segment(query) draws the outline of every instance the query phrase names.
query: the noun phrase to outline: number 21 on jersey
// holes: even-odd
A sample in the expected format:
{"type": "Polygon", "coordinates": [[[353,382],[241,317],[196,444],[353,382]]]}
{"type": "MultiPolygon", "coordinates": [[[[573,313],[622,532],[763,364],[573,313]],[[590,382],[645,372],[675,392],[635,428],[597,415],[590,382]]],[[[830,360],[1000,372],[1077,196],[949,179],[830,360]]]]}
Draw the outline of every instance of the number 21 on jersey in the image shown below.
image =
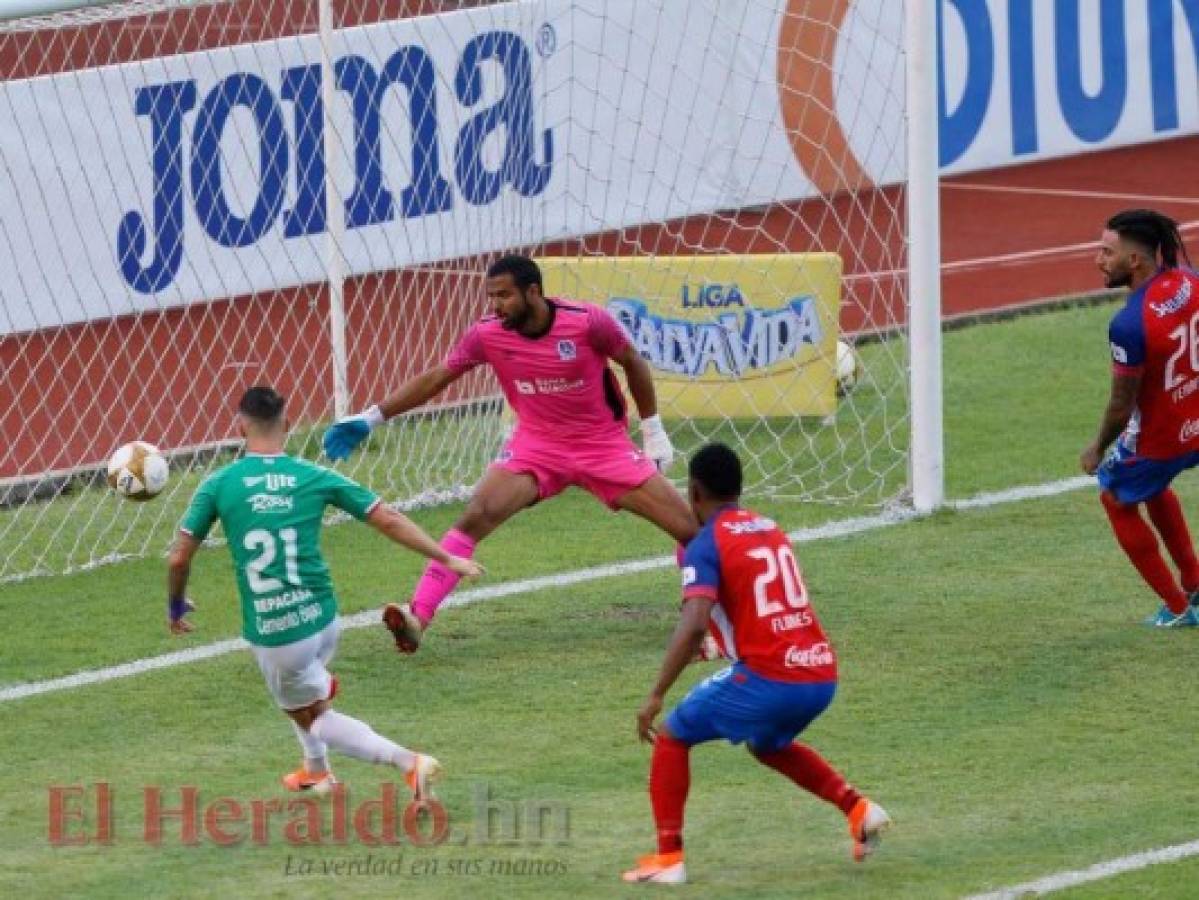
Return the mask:
{"type": "Polygon", "coordinates": [[[258,553],[246,566],[246,577],[250,590],[256,594],[268,594],[281,590],[285,583],[278,578],[265,576],[265,572],[274,562],[278,554],[278,543],[283,543],[285,577],[288,584],[298,587],[301,583],[298,562],[298,531],[294,528],[285,528],[278,531],[278,536],[265,529],[254,529],[245,534],[242,546],[249,551],[258,553]]]}

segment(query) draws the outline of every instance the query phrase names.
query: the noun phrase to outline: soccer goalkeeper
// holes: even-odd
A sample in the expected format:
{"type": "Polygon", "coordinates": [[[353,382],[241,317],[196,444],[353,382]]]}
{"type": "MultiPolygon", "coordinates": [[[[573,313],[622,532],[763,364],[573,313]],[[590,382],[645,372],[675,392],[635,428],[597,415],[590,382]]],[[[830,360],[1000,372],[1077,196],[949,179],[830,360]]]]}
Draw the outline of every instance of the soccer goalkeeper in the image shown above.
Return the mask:
{"type": "MultiPolygon", "coordinates": [[[[505,256],[487,269],[486,291],[493,310],[464,334],[444,362],[407,381],[380,403],[334,424],[324,435],[324,452],[333,460],[345,459],[382,422],[426,403],[475,366],[491,365],[517,418],[516,429],[476,489],[464,513],[442,539],[441,546],[449,553],[470,559],[477,544],[517,512],[574,484],[588,491],[611,508],[628,510],[654,523],[682,545],[689,541],[698,528],[685,500],[659,471],[670,464],[674,450],[659,417],[650,369],[612,316],[595,305],[544,297],[540,268],[526,256],[505,256]],[[626,406],[622,391],[607,363],[610,359],[622,367],[639,414],[644,450],[635,446],[627,434],[626,406]]],[[[460,577],[438,561],[426,567],[408,606],[388,605],[383,618],[402,652],[414,652],[437,609],[455,587],[460,577]]]]}

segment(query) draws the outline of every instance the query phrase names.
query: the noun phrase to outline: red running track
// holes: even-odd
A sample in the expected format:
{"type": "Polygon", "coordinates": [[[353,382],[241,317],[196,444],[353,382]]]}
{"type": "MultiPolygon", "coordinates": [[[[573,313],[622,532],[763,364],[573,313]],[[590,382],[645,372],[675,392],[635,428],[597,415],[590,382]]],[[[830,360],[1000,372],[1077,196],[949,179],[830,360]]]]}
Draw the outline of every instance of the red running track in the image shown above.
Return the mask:
{"type": "MultiPolygon", "coordinates": [[[[67,468],[104,459],[114,447],[136,435],[173,448],[231,437],[230,397],[254,380],[270,380],[293,397],[292,416],[297,420],[327,417],[331,408],[326,295],[321,287],[295,289],[190,308],[0,338],[0,395],[9,398],[0,411],[0,478],[67,468]]],[[[1187,237],[1199,229],[1199,196],[1188,196],[1178,176],[1199,153],[1198,137],[948,178],[942,186],[943,307],[946,318],[1101,289],[1092,258],[1103,221],[1120,208],[1148,204],[1180,219],[1187,237]]],[[[559,245],[548,252],[623,254],[835,250],[846,260],[844,329],[855,332],[902,321],[903,249],[901,191],[889,189],[863,195],[640,227],[559,245]]],[[[346,291],[353,402],[361,404],[387,385],[434,362],[482,306],[479,275],[416,270],[354,279],[346,291]]],[[[478,260],[454,264],[458,273],[479,272],[478,260]]],[[[465,397],[485,387],[478,379],[459,393],[465,397]]]]}

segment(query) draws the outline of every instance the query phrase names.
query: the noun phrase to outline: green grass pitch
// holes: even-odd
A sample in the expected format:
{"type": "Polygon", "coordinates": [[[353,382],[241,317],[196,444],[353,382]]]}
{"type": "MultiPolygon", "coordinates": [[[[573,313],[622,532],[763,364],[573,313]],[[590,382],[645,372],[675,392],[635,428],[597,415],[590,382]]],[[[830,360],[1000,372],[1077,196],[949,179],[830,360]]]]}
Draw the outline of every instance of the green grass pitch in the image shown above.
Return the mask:
{"type": "MultiPolygon", "coordinates": [[[[1156,605],[1114,543],[1092,491],[953,513],[798,548],[815,604],[840,654],[842,679],[837,700],[804,736],[897,820],[876,858],[856,867],[840,815],[726,744],[696,749],[686,834],[690,883],[678,893],[697,897],[956,897],[1199,837],[1194,741],[1199,715],[1190,684],[1197,634],[1152,632],[1136,623],[1156,605]]],[[[178,806],[185,785],[197,788],[200,803],[286,800],[277,778],[299,760],[295,741],[246,652],[0,705],[0,894],[10,897],[632,896],[619,871],[653,846],[645,784],[649,754],[634,738],[634,714],[656,671],[678,608],[675,572],[663,569],[447,610],[418,656],[398,657],[381,628],[347,631],[334,667],[343,683],[338,706],[405,744],[438,754],[448,772],[442,791],[453,839],[437,847],[366,845],[351,832],[347,844],[289,844],[279,816],[260,845],[243,821],[238,844],[221,847],[202,826],[197,845],[182,844],[178,820],[168,819],[160,847],[144,841],[144,789],[159,789],[167,806],[178,806]],[[67,822],[69,835],[95,832],[95,783],[110,785],[112,843],[52,847],[49,808],[52,787],[88,786],[83,819],[67,822]],[[361,874],[367,857],[384,872],[361,874]]],[[[1073,476],[1107,393],[1106,306],[1068,310],[945,334],[948,491],[952,497],[1073,476]]],[[[204,550],[192,576],[199,630],[187,640],[169,639],[163,626],[164,562],[144,560],[0,587],[0,685],[57,677],[232,637],[237,627],[232,577],[224,549],[204,550]]],[[[521,515],[480,547],[491,584],[669,552],[655,530],[574,492],[521,515]]],[[[325,545],[346,612],[369,609],[409,591],[420,565],[359,525],[329,529],[325,545]]],[[[1184,896],[1194,888],[1199,862],[1193,859],[1134,872],[1068,892],[1071,897],[1184,896]]],[[[365,764],[334,759],[352,807],[379,795],[386,774],[365,764]]],[[[788,527],[817,524],[848,512],[776,501],[761,505],[788,527]]],[[[454,519],[454,508],[416,514],[437,534],[454,519]]],[[[1188,511],[1199,507],[1195,477],[1177,482],[1188,511]]],[[[713,667],[694,666],[671,696],[675,699],[713,667]]]]}

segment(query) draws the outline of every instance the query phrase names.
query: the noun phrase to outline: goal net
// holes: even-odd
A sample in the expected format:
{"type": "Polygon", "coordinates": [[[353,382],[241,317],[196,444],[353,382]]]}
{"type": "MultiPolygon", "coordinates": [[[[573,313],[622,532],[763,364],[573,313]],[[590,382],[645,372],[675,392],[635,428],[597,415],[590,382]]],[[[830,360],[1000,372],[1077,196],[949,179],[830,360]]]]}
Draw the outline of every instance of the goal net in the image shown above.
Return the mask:
{"type": "MultiPolygon", "coordinates": [[[[518,250],[542,261],[548,292],[607,305],[654,368],[664,420],[682,452],[716,438],[734,445],[746,462],[749,493],[833,502],[887,504],[907,489],[908,429],[903,34],[893,3],[826,0],[530,0],[496,3],[437,0],[263,0],[137,0],[27,16],[0,24],[0,580],[76,570],[124,556],[162,552],[199,480],[236,451],[233,405],[245,386],[268,382],[289,396],[293,452],[319,459],[322,429],[337,415],[363,407],[444,356],[459,334],[486,309],[482,271],[499,254],[518,250]],[[123,501],[102,485],[103,464],[115,447],[137,438],[160,445],[173,462],[168,492],[144,505],[123,501]],[[837,341],[852,345],[861,369],[842,395],[836,376],[837,341]]],[[[401,505],[431,504],[464,497],[496,452],[507,422],[492,376],[476,370],[428,408],[381,429],[342,469],[401,505]]]]}

